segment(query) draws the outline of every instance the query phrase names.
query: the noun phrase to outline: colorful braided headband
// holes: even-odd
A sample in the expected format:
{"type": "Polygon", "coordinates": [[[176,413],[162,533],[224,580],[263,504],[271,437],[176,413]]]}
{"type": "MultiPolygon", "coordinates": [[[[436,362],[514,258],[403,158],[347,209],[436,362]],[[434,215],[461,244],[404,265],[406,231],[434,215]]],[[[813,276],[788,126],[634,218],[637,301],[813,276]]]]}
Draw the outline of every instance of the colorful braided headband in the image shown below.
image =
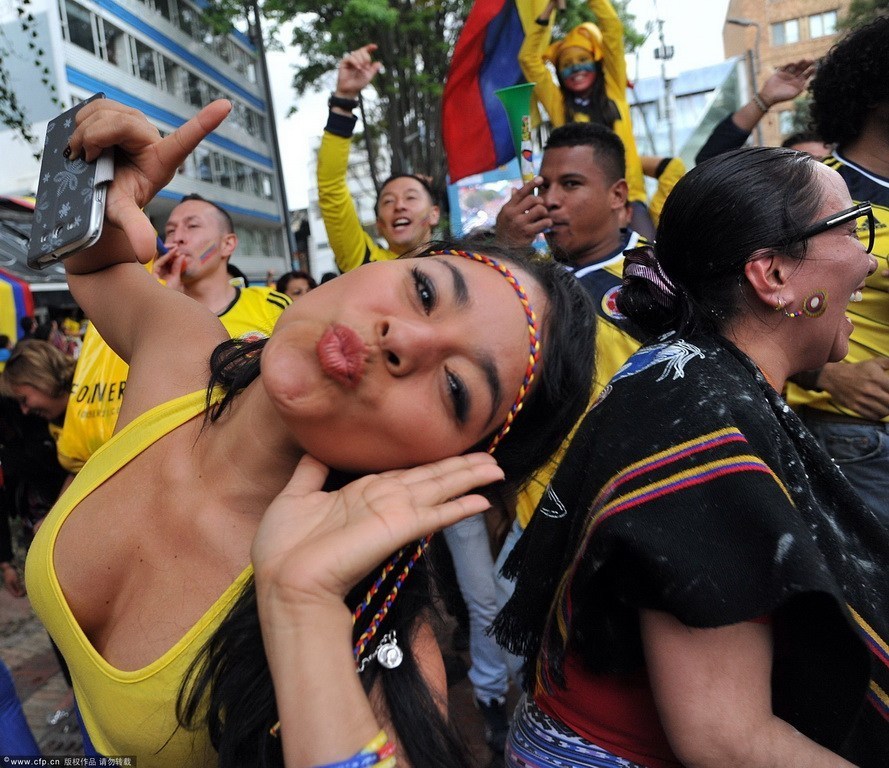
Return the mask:
{"type": "MultiPolygon", "coordinates": [[[[502,274],[515,291],[523,306],[529,326],[529,352],[528,365],[519,392],[503,424],[489,444],[487,452],[492,453],[509,430],[517,415],[521,410],[534,378],[541,355],[540,333],[537,318],[524,289],[512,273],[498,261],[479,253],[449,249],[434,252],[429,255],[455,255],[474,260],[492,267],[502,274]]],[[[425,537],[419,544],[399,573],[391,590],[369,623],[366,629],[358,639],[354,648],[354,655],[357,663],[382,623],[411,569],[428,547],[430,537],[425,537]]],[[[363,600],[353,611],[353,625],[357,622],[405,554],[403,548],[384,566],[378,578],[370,587],[363,600]]]]}
{"type": "Polygon", "coordinates": [[[516,417],[521,410],[535,376],[541,353],[540,331],[537,318],[525,290],[509,269],[497,260],[476,252],[449,249],[433,252],[429,255],[456,255],[482,263],[498,271],[506,280],[518,296],[527,318],[530,342],[528,364],[520,389],[504,423],[487,448],[487,453],[492,453],[510,429],[516,417]]]}
{"type": "MultiPolygon", "coordinates": [[[[513,288],[521,302],[527,318],[529,330],[529,352],[528,365],[517,396],[502,426],[494,436],[487,449],[487,453],[493,453],[496,447],[507,433],[523,405],[535,376],[541,353],[540,333],[537,318],[524,289],[512,273],[498,261],[479,253],[451,249],[433,252],[428,255],[456,255],[485,264],[497,270],[513,288]]],[[[376,634],[410,571],[428,547],[431,536],[427,536],[419,542],[418,546],[399,573],[391,590],[369,623],[367,628],[358,639],[354,648],[354,654],[357,664],[369,643],[376,634]]],[[[353,625],[358,621],[386,580],[406,554],[403,548],[384,566],[379,577],[369,589],[364,599],[353,612],[353,625]]]]}

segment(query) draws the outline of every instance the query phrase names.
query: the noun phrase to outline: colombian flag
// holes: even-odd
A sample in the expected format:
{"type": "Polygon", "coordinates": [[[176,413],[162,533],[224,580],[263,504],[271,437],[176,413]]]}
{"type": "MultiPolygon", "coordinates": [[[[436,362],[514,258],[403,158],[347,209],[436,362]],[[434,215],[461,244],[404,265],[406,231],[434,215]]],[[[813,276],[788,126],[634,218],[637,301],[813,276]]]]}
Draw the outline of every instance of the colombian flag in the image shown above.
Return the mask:
{"type": "Polygon", "coordinates": [[[4,334],[14,341],[18,339],[20,331],[19,320],[25,316],[34,316],[34,305],[30,289],[26,281],[0,269],[0,333],[4,334]]]}
{"type": "Polygon", "coordinates": [[[516,157],[510,128],[503,106],[493,91],[525,82],[518,63],[518,54],[528,24],[533,24],[536,13],[542,6],[541,0],[475,0],[455,47],[444,91],[442,105],[442,129],[451,183],[466,176],[494,169],[516,157]]]}

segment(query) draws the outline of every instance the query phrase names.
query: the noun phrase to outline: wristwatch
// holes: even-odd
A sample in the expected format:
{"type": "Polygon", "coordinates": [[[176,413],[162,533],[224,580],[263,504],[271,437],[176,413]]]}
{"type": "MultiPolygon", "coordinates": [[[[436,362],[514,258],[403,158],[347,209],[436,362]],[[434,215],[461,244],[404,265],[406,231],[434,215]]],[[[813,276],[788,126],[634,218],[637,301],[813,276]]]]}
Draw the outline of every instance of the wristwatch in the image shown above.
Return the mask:
{"type": "Polygon", "coordinates": [[[359,106],[359,102],[358,98],[352,99],[337,96],[332,93],[328,100],[328,108],[337,108],[351,111],[359,106]]]}

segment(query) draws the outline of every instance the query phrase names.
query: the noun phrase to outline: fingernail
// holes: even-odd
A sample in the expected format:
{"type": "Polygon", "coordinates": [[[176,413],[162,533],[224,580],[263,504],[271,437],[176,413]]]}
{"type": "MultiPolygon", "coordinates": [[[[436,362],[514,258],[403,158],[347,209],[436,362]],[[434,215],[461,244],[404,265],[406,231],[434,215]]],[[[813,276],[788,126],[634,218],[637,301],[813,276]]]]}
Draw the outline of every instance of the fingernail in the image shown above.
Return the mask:
{"type": "Polygon", "coordinates": [[[63,156],[66,158],[69,158],[71,154],[72,150],[71,151],[70,145],[66,145],[66,147],[63,152],[63,156]]]}

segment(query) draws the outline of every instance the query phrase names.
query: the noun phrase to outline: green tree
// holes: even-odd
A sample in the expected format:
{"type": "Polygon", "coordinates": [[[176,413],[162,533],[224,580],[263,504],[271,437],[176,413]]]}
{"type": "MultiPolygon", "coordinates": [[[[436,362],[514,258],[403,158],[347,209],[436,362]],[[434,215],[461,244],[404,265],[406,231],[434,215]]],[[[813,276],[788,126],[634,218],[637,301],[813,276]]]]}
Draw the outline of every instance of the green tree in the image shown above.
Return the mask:
{"type": "MultiPolygon", "coordinates": [[[[440,124],[441,98],[452,52],[473,0],[293,0],[262,0],[261,13],[274,29],[293,23],[291,45],[300,52],[305,64],[294,73],[293,86],[297,95],[321,89],[330,81],[324,76],[334,71],[345,52],[372,41],[379,46],[375,57],[384,64],[383,71],[372,81],[376,98],[364,100],[362,107],[366,129],[365,140],[371,159],[379,154],[373,146],[383,140],[388,150],[392,173],[408,172],[431,176],[438,187],[443,182],[445,166],[440,124]]],[[[227,24],[244,10],[235,0],[215,0],[208,13],[219,24],[227,24]]],[[[591,17],[583,0],[570,0],[563,23],[572,24],[591,17]]],[[[614,5],[623,16],[628,30],[628,41],[635,45],[643,39],[632,27],[632,18],[625,10],[628,0],[617,0],[614,5]]]]}
{"type": "Polygon", "coordinates": [[[51,73],[46,60],[46,55],[39,38],[35,18],[31,10],[31,0],[13,0],[12,6],[16,11],[18,22],[27,50],[13,50],[12,44],[5,35],[0,34],[0,124],[11,130],[23,139],[32,149],[35,158],[39,158],[41,152],[37,137],[33,134],[28,116],[18,97],[6,63],[10,57],[15,56],[33,58],[33,64],[40,75],[42,83],[52,95],[53,102],[58,106],[62,106],[56,97],[56,89],[51,79],[51,73]]]}
{"type": "Polygon", "coordinates": [[[889,0],[852,0],[846,13],[838,22],[838,28],[846,30],[858,26],[872,19],[877,15],[889,13],[889,0]]]}

